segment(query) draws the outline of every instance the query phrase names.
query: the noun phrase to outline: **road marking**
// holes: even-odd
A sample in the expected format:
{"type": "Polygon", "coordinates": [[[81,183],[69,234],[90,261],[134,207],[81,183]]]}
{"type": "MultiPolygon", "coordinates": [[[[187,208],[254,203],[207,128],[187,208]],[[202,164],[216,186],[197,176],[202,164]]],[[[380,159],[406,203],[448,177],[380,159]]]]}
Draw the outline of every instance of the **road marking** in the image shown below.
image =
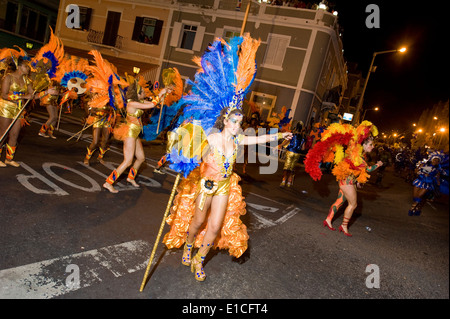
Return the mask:
{"type": "Polygon", "coordinates": [[[0,271],[0,299],[49,299],[63,294],[126,275],[146,268],[152,246],[143,240],[136,240],[102,248],[21,266],[0,271]],[[80,273],[75,277],[80,279],[78,285],[67,280],[74,274],[67,269],[79,269],[80,273]]]}
{"type": "Polygon", "coordinates": [[[247,206],[249,206],[258,210],[268,212],[275,212],[279,210],[279,208],[272,207],[268,206],[260,205],[251,203],[247,203],[247,206]]]}
{"type": "MultiPolygon", "coordinates": [[[[254,216],[258,223],[252,223],[252,224],[248,229],[248,231],[259,230],[259,229],[271,227],[279,225],[285,222],[296,214],[302,210],[292,205],[288,207],[283,211],[286,212],[287,210],[287,213],[283,214],[280,218],[274,221],[270,219],[263,216],[262,214],[255,211],[252,208],[246,209],[254,216]]],[[[248,206],[252,206],[255,204],[251,204],[247,203],[248,206]]],[[[267,212],[267,210],[263,211],[267,212]]]]}

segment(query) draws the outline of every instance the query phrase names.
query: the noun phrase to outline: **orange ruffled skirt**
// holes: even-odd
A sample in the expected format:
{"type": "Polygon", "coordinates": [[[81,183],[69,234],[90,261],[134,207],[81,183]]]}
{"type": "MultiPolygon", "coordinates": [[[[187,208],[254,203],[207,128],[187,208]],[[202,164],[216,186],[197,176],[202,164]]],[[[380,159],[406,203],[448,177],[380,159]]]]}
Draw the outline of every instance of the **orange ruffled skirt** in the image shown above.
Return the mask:
{"type": "MultiPolygon", "coordinates": [[[[195,212],[195,201],[200,189],[200,181],[201,177],[199,167],[191,172],[189,176],[181,181],[178,187],[173,206],[171,207],[170,214],[166,221],[171,226],[170,230],[164,237],[163,242],[169,249],[181,247],[185,242],[188,229],[195,212]]],[[[248,235],[246,225],[240,220],[240,216],[246,213],[244,198],[242,195],[242,190],[239,184],[240,178],[237,174],[233,173],[230,179],[230,187],[228,203],[224,219],[221,230],[214,243],[214,248],[224,249],[228,249],[229,254],[237,258],[241,256],[246,250],[248,246],[248,235]]],[[[199,231],[195,239],[194,247],[200,247],[208,226],[208,221],[199,231]]]]}

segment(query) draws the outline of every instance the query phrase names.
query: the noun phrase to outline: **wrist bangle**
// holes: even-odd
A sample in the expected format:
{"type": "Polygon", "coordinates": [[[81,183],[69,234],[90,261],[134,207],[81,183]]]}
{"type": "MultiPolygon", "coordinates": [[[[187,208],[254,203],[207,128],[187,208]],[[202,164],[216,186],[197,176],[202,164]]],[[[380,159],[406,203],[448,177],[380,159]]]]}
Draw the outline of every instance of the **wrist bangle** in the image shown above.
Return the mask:
{"type": "Polygon", "coordinates": [[[277,134],[277,139],[282,139],[283,137],[283,133],[279,132],[277,134]]]}
{"type": "Polygon", "coordinates": [[[160,99],[158,95],[156,96],[152,99],[152,103],[157,104],[159,103],[160,99]]]}

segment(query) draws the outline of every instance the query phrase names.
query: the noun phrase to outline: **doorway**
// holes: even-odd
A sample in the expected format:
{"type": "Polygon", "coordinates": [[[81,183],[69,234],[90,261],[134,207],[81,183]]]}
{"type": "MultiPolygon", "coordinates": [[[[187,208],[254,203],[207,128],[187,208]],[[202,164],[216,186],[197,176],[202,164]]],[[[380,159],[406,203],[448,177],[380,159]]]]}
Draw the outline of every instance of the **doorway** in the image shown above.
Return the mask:
{"type": "Polygon", "coordinates": [[[118,33],[119,23],[120,25],[121,14],[120,12],[108,11],[108,12],[104,33],[102,44],[110,46],[115,46],[118,33]]]}

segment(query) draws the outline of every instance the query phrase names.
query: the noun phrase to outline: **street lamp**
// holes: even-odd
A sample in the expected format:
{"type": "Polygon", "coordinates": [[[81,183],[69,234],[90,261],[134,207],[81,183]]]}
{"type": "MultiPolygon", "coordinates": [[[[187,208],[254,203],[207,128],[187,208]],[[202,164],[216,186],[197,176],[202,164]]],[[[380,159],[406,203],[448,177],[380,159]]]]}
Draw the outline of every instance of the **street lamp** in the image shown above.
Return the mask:
{"type": "Polygon", "coordinates": [[[398,52],[404,53],[407,49],[405,47],[398,49],[394,50],[390,50],[375,52],[373,53],[373,57],[370,65],[368,73],[366,77],[362,92],[358,102],[357,107],[355,114],[353,118],[353,124],[357,123],[359,120],[359,116],[363,101],[363,99],[367,86],[367,85],[370,75],[373,71],[373,66],[375,58],[377,55],[389,53],[398,52]]]}
{"type": "Polygon", "coordinates": [[[364,110],[363,116],[362,117],[361,122],[364,121],[365,117],[367,111],[370,110],[378,111],[379,109],[378,107],[374,107],[376,108],[368,109],[364,110]]]}

